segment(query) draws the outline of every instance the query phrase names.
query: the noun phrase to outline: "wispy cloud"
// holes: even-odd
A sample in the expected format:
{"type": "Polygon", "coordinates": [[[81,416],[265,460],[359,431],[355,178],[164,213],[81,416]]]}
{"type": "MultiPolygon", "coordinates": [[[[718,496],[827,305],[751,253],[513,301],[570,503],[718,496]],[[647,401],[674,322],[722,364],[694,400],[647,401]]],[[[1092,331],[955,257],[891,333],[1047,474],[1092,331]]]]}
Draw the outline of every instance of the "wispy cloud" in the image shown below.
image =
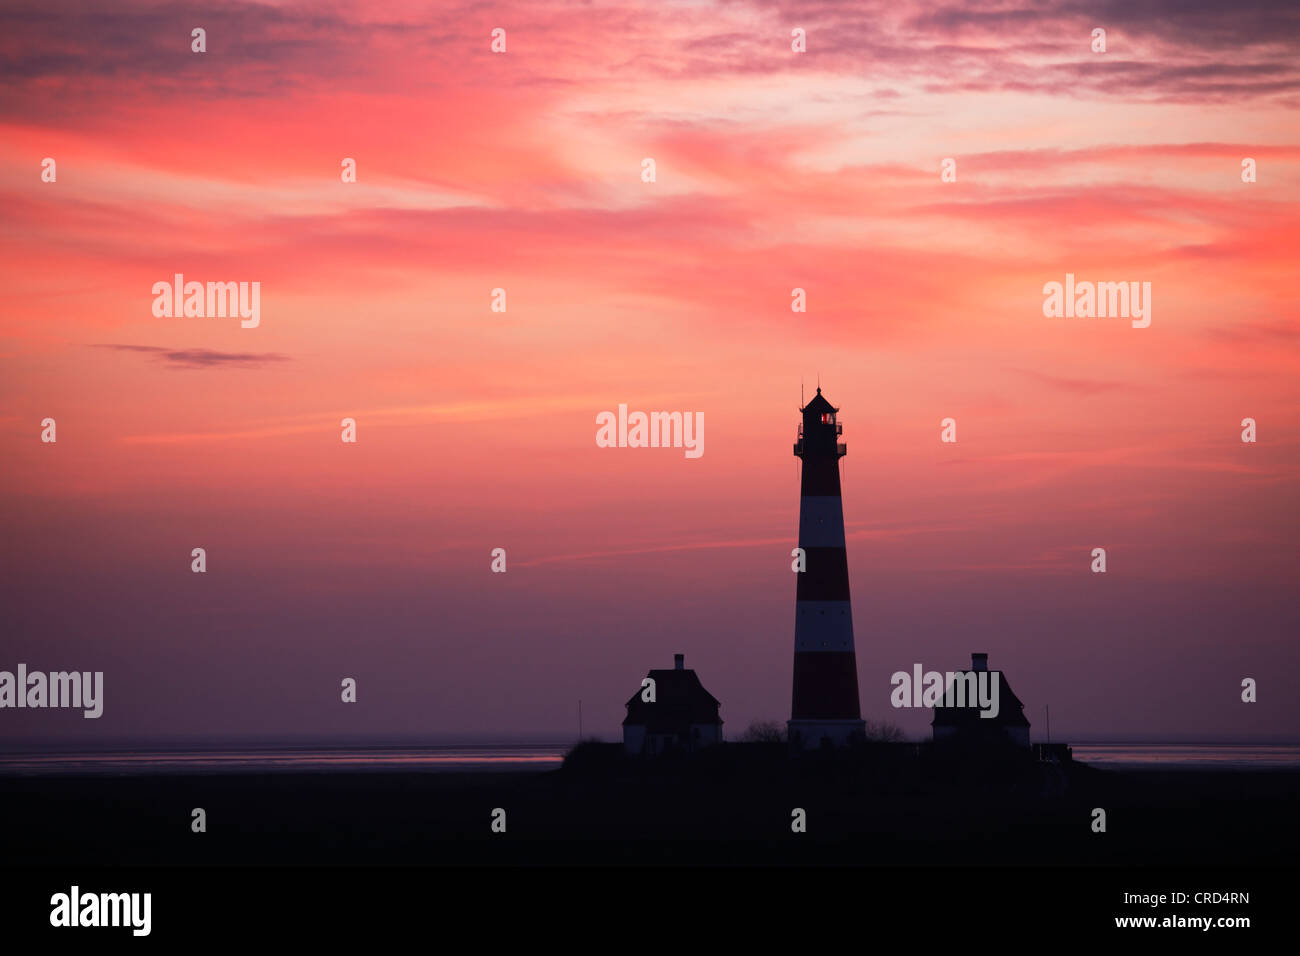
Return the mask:
{"type": "Polygon", "coordinates": [[[1017,371],[1037,381],[1071,393],[1082,395],[1092,395],[1119,390],[1130,390],[1144,388],[1143,386],[1128,382],[1107,381],[1052,375],[1029,369],[1017,369],[1017,371]]]}
{"type": "Polygon", "coordinates": [[[171,349],[155,346],[110,343],[96,345],[95,347],[150,355],[176,368],[255,367],[278,362],[289,361],[289,357],[276,353],[224,352],[206,349],[171,349]]]}
{"type": "Polygon", "coordinates": [[[607,396],[523,396],[512,399],[465,402],[449,402],[375,408],[263,419],[245,423],[242,427],[221,431],[155,433],[124,436],[122,441],[133,444],[190,444],[279,437],[314,433],[337,426],[341,415],[352,417],[370,427],[426,422],[450,422],[467,423],[522,419],[568,412],[591,412],[594,422],[594,411],[607,405],[607,396]]]}
{"type": "MultiPolygon", "coordinates": [[[[521,567],[609,558],[614,558],[664,553],[724,549],[740,549],[762,547],[796,547],[796,538],[792,535],[783,537],[743,537],[712,540],[681,541],[659,544],[648,544],[630,548],[555,555],[515,562],[521,567]]],[[[955,524],[940,525],[921,522],[913,526],[882,526],[862,527],[866,522],[849,523],[846,538],[850,540],[876,540],[883,541],[900,540],[916,535],[954,532],[967,529],[955,524]]]]}

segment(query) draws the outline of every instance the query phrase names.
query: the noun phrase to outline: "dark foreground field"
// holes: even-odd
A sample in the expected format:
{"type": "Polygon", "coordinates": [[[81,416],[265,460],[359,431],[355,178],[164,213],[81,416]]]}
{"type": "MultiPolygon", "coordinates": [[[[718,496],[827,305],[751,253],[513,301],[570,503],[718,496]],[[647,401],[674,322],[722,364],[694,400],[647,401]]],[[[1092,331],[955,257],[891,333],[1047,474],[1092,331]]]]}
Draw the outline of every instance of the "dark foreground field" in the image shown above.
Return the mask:
{"type": "Polygon", "coordinates": [[[582,765],[545,773],[336,774],[0,778],[0,857],[8,866],[199,864],[679,864],[1056,865],[1229,866],[1292,865],[1299,849],[1300,772],[1107,772],[1073,764],[1063,774],[1038,765],[993,775],[887,756],[849,765],[815,760],[794,764],[778,755],[733,752],[705,763],[631,765],[594,749],[582,765]],[[207,812],[207,833],[191,832],[191,811],[198,806],[207,812]],[[807,833],[791,832],[792,810],[806,811],[807,833]],[[1093,808],[1106,810],[1106,833],[1092,832],[1093,808]],[[505,809],[506,833],[491,831],[494,809],[505,809]]]}

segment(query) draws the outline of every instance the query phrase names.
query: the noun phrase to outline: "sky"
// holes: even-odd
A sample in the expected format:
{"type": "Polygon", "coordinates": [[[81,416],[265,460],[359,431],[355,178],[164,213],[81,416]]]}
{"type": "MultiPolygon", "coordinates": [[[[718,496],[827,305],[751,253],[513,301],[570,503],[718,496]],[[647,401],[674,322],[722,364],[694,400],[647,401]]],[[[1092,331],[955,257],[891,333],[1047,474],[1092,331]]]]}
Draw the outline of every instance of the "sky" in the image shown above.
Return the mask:
{"type": "Polygon", "coordinates": [[[980,650],[1024,701],[1035,739],[1075,740],[1299,740],[1300,310],[1300,10],[1290,3],[724,2],[445,4],[14,2],[0,9],[0,669],[104,671],[104,713],[0,710],[0,742],[189,737],[218,741],[528,738],[578,733],[617,739],[626,699],[679,652],[721,703],[726,735],[790,715],[799,476],[792,449],[801,397],[822,386],[844,425],[843,497],[863,716],[926,738],[931,714],[889,706],[893,671],[958,669],[980,650]],[[597,447],[596,415],[619,408],[702,414],[705,451],[597,447]],[[1044,316],[1044,285],[1076,279],[1151,283],[1151,319],[1044,316]],[[260,320],[154,315],[153,283],[186,280],[260,282],[260,320]],[[507,573],[491,572],[492,549],[506,549],[507,573]],[[341,679],[357,681],[357,702],[341,702],[341,679]],[[1242,702],[1242,679],[1257,680],[1257,702],[1242,702]],[[206,549],[206,573],[191,572],[193,548],[206,549]],[[356,443],[341,441],[342,419],[356,420],[356,443]]]}

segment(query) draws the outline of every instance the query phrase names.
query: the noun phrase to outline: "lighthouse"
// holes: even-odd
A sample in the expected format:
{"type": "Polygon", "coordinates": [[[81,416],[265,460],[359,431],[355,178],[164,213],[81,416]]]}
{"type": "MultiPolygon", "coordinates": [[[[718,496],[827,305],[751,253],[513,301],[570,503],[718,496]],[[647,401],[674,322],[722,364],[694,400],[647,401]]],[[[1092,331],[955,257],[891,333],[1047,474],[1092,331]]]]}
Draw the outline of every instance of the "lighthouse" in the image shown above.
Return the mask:
{"type": "Polygon", "coordinates": [[[861,718],[846,553],[839,466],[839,459],[846,454],[846,445],[837,440],[842,433],[836,409],[822,396],[820,387],[814,399],[801,409],[802,421],[793,453],[802,460],[801,494],[798,544],[806,558],[806,569],[797,575],[792,711],[788,726],[790,742],[797,747],[839,746],[865,735],[865,724],[861,718]]]}

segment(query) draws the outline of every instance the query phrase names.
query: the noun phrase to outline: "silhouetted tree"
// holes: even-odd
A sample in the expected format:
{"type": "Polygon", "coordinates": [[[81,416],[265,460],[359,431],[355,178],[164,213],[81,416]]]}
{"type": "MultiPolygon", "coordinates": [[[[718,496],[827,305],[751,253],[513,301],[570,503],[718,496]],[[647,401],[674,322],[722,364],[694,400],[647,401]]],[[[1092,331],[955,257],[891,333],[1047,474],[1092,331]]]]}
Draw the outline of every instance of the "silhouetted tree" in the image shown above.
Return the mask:
{"type": "Polygon", "coordinates": [[[741,741],[749,743],[784,743],[786,739],[786,728],[784,724],[777,721],[765,720],[756,720],[751,723],[741,736],[741,741]]]}
{"type": "Polygon", "coordinates": [[[878,722],[867,720],[865,724],[865,734],[868,741],[889,743],[902,741],[904,737],[903,731],[895,725],[882,721],[878,722]]]}

